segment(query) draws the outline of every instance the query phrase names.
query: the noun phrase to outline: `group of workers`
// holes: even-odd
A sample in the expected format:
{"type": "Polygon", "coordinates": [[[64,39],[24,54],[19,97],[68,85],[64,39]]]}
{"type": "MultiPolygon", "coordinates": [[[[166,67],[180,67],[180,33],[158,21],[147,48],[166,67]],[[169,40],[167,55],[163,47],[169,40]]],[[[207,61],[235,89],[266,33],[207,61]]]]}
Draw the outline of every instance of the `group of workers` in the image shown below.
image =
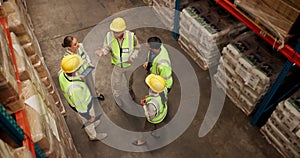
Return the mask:
{"type": "MultiPolygon", "coordinates": [[[[95,116],[94,106],[92,99],[97,98],[104,101],[104,96],[101,94],[97,96],[91,72],[85,74],[85,71],[90,67],[94,67],[82,44],[78,43],[77,39],[71,36],[64,37],[64,40],[62,46],[67,49],[65,54],[61,62],[61,70],[59,74],[59,84],[65,98],[72,109],[78,113],[83,123],[89,125],[84,128],[89,137],[90,140],[101,140],[107,137],[107,133],[97,133],[95,129],[100,123],[99,117],[95,116]]],[[[158,37],[150,37],[147,41],[146,47],[149,49],[146,61],[143,66],[147,74],[145,81],[149,88],[149,94],[139,102],[143,107],[147,121],[145,122],[153,126],[152,131],[153,131],[165,124],[164,121],[168,111],[167,100],[167,95],[170,91],[173,83],[171,63],[168,52],[158,37]]],[[[112,83],[113,94],[117,104],[121,104],[120,99],[122,74],[124,74],[129,78],[130,67],[138,55],[140,47],[138,40],[134,33],[126,29],[126,21],[122,18],[118,17],[113,20],[110,25],[110,30],[106,35],[103,46],[102,48],[97,49],[95,53],[99,56],[111,53],[111,62],[114,67],[112,75],[114,76],[112,83]]],[[[131,144],[138,146],[145,145],[147,140],[138,139],[131,144]]],[[[153,133],[152,136],[159,139],[159,135],[153,133]]],[[[129,91],[133,92],[130,84],[129,86],[129,91]]]]}

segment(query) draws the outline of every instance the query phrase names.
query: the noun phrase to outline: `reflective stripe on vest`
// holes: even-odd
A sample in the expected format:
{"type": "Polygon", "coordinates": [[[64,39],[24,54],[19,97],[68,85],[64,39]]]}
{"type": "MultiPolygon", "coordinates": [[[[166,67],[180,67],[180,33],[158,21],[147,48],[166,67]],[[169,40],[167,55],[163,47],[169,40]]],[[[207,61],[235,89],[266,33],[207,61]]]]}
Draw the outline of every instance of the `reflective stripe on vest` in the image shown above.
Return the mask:
{"type": "Polygon", "coordinates": [[[134,50],[134,33],[131,32],[126,30],[124,33],[124,37],[125,37],[122,42],[121,48],[120,48],[120,47],[118,39],[115,38],[113,32],[108,32],[107,34],[106,41],[107,39],[107,44],[112,50],[112,54],[111,52],[112,57],[111,62],[112,60],[112,64],[116,65],[123,68],[123,67],[125,68],[131,66],[130,60],[129,60],[134,50]],[[123,50],[127,50],[127,52],[122,52],[121,54],[121,49],[122,49],[123,50]],[[121,56],[122,54],[122,58],[121,56]]]}
{"type": "MultiPolygon", "coordinates": [[[[153,104],[156,110],[156,113],[154,118],[152,119],[147,118],[147,119],[150,123],[157,124],[162,122],[166,116],[167,114],[167,109],[168,109],[167,105],[166,100],[164,102],[166,103],[163,103],[162,99],[159,94],[158,96],[148,96],[146,99],[146,104],[153,104]]],[[[163,93],[162,91],[163,95],[166,95],[166,89],[163,93]]]]}
{"type": "Polygon", "coordinates": [[[78,77],[69,78],[69,77],[64,74],[66,73],[61,72],[59,75],[59,83],[62,91],[67,101],[70,105],[70,106],[75,107],[77,111],[83,113],[87,112],[89,103],[90,103],[92,98],[89,90],[86,84],[78,77]],[[77,93],[79,88],[80,89],[81,95],[78,96],[80,97],[72,98],[71,99],[72,91],[74,91],[74,89],[77,93]]]}

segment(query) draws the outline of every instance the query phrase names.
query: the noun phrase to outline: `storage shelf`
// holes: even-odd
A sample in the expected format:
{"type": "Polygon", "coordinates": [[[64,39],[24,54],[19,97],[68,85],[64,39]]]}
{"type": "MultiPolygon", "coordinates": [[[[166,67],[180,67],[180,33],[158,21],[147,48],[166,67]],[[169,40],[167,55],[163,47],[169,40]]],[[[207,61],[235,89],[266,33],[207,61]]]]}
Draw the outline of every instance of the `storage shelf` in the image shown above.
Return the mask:
{"type": "MultiPolygon", "coordinates": [[[[281,46],[281,43],[279,43],[270,35],[264,30],[262,29],[241,13],[237,10],[234,4],[233,4],[228,0],[214,0],[225,9],[239,20],[242,22],[257,34],[263,39],[273,46],[276,50],[277,49],[281,46]]],[[[296,52],[292,47],[287,44],[284,44],[282,48],[278,51],[282,54],[291,62],[296,64],[299,68],[300,66],[300,52],[296,52]]]]}
{"type": "MultiPolygon", "coordinates": [[[[25,145],[31,152],[34,157],[36,157],[35,149],[34,148],[34,144],[31,137],[30,128],[25,109],[22,110],[15,113],[14,114],[15,117],[17,122],[24,132],[24,139],[22,143],[24,147],[25,145]]],[[[18,70],[15,56],[14,51],[12,44],[12,40],[10,35],[10,31],[8,25],[7,17],[5,15],[4,17],[0,17],[0,22],[3,28],[8,41],[8,45],[12,58],[13,63],[14,65],[15,73],[15,77],[17,82],[19,93],[20,94],[22,94],[22,90],[20,82],[18,70]]],[[[21,96],[20,97],[21,99],[21,96]]]]}

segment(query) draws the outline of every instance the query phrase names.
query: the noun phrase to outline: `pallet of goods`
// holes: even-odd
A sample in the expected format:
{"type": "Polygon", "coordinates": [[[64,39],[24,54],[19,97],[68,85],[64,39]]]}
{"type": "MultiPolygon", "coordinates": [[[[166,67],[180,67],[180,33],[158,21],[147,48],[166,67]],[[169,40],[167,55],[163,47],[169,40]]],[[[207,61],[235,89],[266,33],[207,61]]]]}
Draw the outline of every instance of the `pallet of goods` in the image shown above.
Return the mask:
{"type": "Polygon", "coordinates": [[[218,70],[214,77],[216,81],[219,86],[226,90],[228,96],[235,104],[238,107],[247,115],[250,115],[261,100],[271,85],[275,80],[279,73],[284,63],[278,56],[274,56],[274,51],[268,49],[267,43],[260,42],[257,36],[252,32],[245,32],[229,43],[222,51],[222,55],[219,66],[218,65],[218,70]]]}
{"type": "Polygon", "coordinates": [[[300,157],[300,90],[287,99],[279,103],[269,119],[266,124],[262,126],[260,130],[269,143],[275,147],[283,156],[287,158],[294,157],[300,157]]]}
{"type": "Polygon", "coordinates": [[[224,9],[217,5],[213,1],[207,0],[202,0],[190,4],[182,10],[182,14],[180,16],[180,26],[179,30],[180,36],[178,41],[181,46],[198,64],[203,70],[207,70],[209,66],[210,67],[218,65],[220,55],[220,51],[228,42],[246,29],[245,25],[231,17],[224,9]]]}

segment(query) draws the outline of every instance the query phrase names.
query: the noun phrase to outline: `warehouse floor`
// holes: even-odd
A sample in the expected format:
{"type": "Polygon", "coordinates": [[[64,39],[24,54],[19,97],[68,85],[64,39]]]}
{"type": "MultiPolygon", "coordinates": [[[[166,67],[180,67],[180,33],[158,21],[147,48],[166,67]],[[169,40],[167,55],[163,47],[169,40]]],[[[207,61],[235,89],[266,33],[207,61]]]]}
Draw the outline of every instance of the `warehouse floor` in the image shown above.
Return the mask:
{"type": "MultiPolygon", "coordinates": [[[[209,71],[204,71],[198,67],[189,56],[185,54],[173,37],[172,32],[158,28],[152,27],[146,27],[132,26],[141,44],[144,44],[148,37],[153,36],[159,36],[165,44],[172,47],[183,54],[186,58],[181,62],[174,62],[176,59],[174,53],[169,50],[173,66],[189,70],[183,66],[184,60],[188,61],[193,68],[196,76],[196,82],[195,87],[198,91],[194,93],[192,88],[184,91],[186,88],[181,81],[183,72],[174,73],[175,80],[173,88],[169,96],[169,121],[173,118],[181,116],[174,115],[183,109],[189,109],[184,117],[175,124],[167,134],[177,134],[173,140],[160,138],[162,140],[154,140],[150,138],[146,146],[136,147],[131,144],[135,137],[130,131],[140,131],[143,124],[144,118],[136,117],[126,113],[119,108],[115,103],[112,96],[110,80],[112,68],[110,64],[110,56],[106,56],[99,58],[92,53],[97,47],[101,47],[104,36],[103,32],[108,31],[109,21],[105,19],[114,14],[119,14],[125,18],[129,26],[133,25],[134,19],[141,22],[146,21],[155,16],[153,12],[147,12],[147,15],[138,12],[135,14],[129,14],[127,9],[145,6],[143,0],[124,0],[120,1],[116,0],[106,1],[96,0],[41,0],[37,1],[31,0],[26,0],[29,14],[33,22],[35,34],[39,41],[45,61],[59,91],[57,76],[61,59],[64,53],[64,49],[61,46],[63,39],[66,35],[71,35],[77,37],[79,41],[84,41],[86,48],[90,55],[94,64],[97,65],[95,73],[96,89],[106,96],[106,101],[100,102],[101,108],[97,107],[97,111],[101,111],[105,113],[101,125],[97,127],[97,131],[102,132],[107,132],[108,136],[103,142],[99,141],[90,141],[81,126],[74,112],[65,104],[67,113],[65,118],[78,151],[84,158],[103,157],[101,158],[116,157],[128,158],[139,157],[162,157],[169,158],[196,157],[215,158],[219,157],[270,158],[281,157],[279,153],[264,139],[258,128],[250,125],[250,119],[226,97],[223,108],[219,117],[218,112],[222,107],[210,109],[210,114],[207,121],[202,125],[206,115],[212,97],[211,92],[211,79],[209,71]],[[207,134],[203,133],[203,137],[199,137],[198,134],[200,127],[206,127],[207,134]],[[123,129],[128,129],[123,133],[119,133],[119,128],[111,127],[113,123],[123,129]],[[209,127],[214,124],[214,120],[218,121],[209,132],[209,127]],[[103,26],[99,26],[98,22],[102,22],[103,26]],[[185,96],[185,98],[180,98],[180,96],[185,96]],[[192,103],[196,100],[196,104],[192,103]]],[[[138,64],[133,76],[134,82],[133,86],[136,96],[136,101],[142,98],[146,93],[147,89],[143,81],[145,74],[138,64]]],[[[144,60],[146,49],[142,47],[139,58],[140,60],[144,60]]],[[[193,75],[183,77],[184,79],[192,82],[193,75]]],[[[161,22],[158,20],[154,23],[162,26],[161,22]]],[[[131,107],[139,109],[136,104],[131,107]]]]}

